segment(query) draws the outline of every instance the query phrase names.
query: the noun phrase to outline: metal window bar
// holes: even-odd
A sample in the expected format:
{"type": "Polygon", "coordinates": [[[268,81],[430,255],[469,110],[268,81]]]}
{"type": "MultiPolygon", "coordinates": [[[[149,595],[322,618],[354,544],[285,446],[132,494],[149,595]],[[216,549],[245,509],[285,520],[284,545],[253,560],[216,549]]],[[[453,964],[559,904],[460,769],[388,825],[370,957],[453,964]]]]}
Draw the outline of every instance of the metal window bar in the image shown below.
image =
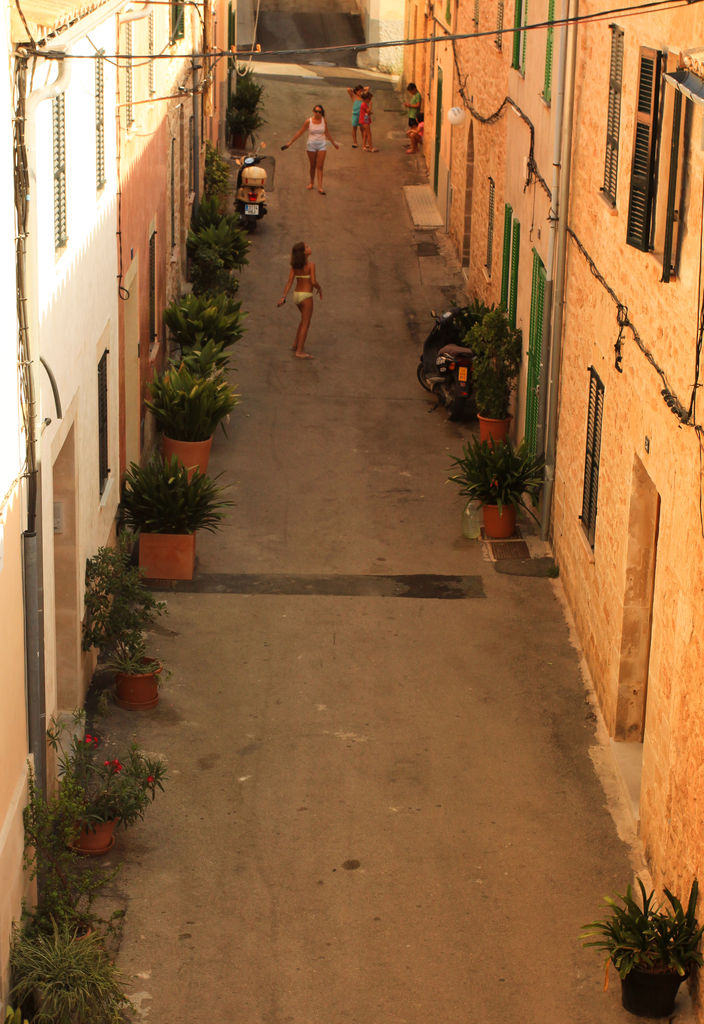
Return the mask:
{"type": "Polygon", "coordinates": [[[500,300],[503,309],[507,311],[508,303],[509,276],[510,264],[511,238],[512,218],[512,208],[509,204],[505,204],[504,218],[503,241],[502,272],[500,300]]]}
{"type": "Polygon", "coordinates": [[[521,47],[520,68],[521,74],[525,76],[526,66],[526,50],[528,33],[526,28],[528,15],[527,12],[528,0],[523,0],[522,4],[521,33],[521,47]]]}
{"type": "Polygon", "coordinates": [[[547,18],[548,23],[546,31],[546,45],[545,60],[544,83],[542,97],[547,104],[551,104],[552,65],[554,29],[552,23],[554,20],[554,0],[549,0],[547,18]]]}
{"type": "Polygon", "coordinates": [[[101,190],[106,182],[105,159],[105,131],[104,108],[104,65],[103,56],[105,51],[100,49],[95,65],[95,106],[96,128],[96,190],[101,190]]]}
{"type": "Polygon", "coordinates": [[[585,461],[582,510],[580,519],[591,547],[594,548],[597,510],[598,489],[604,396],[604,386],[593,367],[589,367],[590,373],[585,461]]]}
{"type": "Polygon", "coordinates": [[[153,11],[149,14],[147,23],[148,29],[148,52],[149,56],[148,73],[148,89],[149,95],[153,95],[156,91],[155,78],[155,62],[154,58],[155,48],[154,13],[153,11]]]}
{"type": "Polygon", "coordinates": [[[109,445],[108,440],[108,388],[107,365],[108,350],[105,350],[98,364],[98,443],[99,465],[99,492],[102,497],[108,481],[110,470],[108,462],[109,445]]]}
{"type": "Polygon", "coordinates": [[[605,154],[604,179],[601,190],[607,200],[614,206],[616,206],[619,143],[623,63],[624,32],[617,25],[611,25],[611,47],[605,154]]]}
{"type": "Polygon", "coordinates": [[[176,139],[172,136],[170,150],[170,224],[171,246],[173,249],[176,245],[176,158],[175,154],[176,148],[176,139]]]}
{"type": "Polygon", "coordinates": [[[125,119],[128,126],[134,124],[134,109],[133,105],[134,94],[133,51],[133,28],[132,23],[128,23],[125,27],[125,49],[126,59],[124,67],[125,79],[125,119]]]}
{"type": "Polygon", "coordinates": [[[152,231],[149,240],[149,290],[148,294],[149,308],[149,341],[150,345],[154,343],[157,335],[156,310],[156,231],[152,231]]]}
{"type": "Polygon", "coordinates": [[[508,317],[511,327],[516,328],[518,282],[520,242],[520,224],[518,220],[514,219],[512,229],[511,262],[508,302],[508,317]]]}
{"type": "Polygon", "coordinates": [[[494,223],[495,209],[495,181],[489,176],[488,217],[486,267],[488,274],[491,275],[493,255],[494,223]]]}
{"type": "Polygon", "coordinates": [[[498,0],[497,9],[497,32],[495,40],[495,46],[500,52],[502,49],[504,13],[504,0],[498,0]]]}
{"type": "Polygon", "coordinates": [[[194,119],[192,114],[189,119],[189,133],[188,156],[188,182],[189,192],[193,193],[195,189],[194,182],[194,165],[193,160],[194,138],[194,119]]]}
{"type": "Polygon", "coordinates": [[[52,99],[53,140],[54,200],[54,241],[56,250],[63,248],[67,243],[67,197],[66,164],[65,113],[65,96],[63,92],[52,99]]]}

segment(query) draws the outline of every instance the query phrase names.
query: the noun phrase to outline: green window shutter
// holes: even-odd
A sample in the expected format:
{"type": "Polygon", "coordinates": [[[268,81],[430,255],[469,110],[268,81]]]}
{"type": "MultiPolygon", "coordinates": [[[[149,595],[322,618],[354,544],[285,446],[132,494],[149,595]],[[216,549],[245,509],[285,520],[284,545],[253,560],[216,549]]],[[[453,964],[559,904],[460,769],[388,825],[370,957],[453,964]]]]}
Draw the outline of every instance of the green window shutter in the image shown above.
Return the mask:
{"type": "Polygon", "coordinates": [[[650,236],[655,194],[655,165],[657,112],[660,78],[661,55],[658,51],[641,49],[637,104],[626,240],[628,244],[644,251],[651,249],[650,236]]]}
{"type": "Polygon", "coordinates": [[[504,13],[504,0],[498,0],[497,7],[497,26],[495,42],[496,47],[498,50],[502,50],[503,31],[504,13]]]}
{"type": "Polygon", "coordinates": [[[446,19],[447,24],[451,26],[452,13],[451,6],[451,0],[446,0],[445,21],[446,19]]]}
{"type": "Polygon", "coordinates": [[[615,206],[616,198],[619,144],[621,95],[622,89],[623,55],[623,45],[624,35],[623,30],[612,24],[611,49],[605,156],[604,179],[602,190],[605,197],[615,206]]]}
{"type": "Polygon", "coordinates": [[[53,145],[54,199],[54,231],[55,249],[62,249],[67,243],[67,198],[66,165],[65,112],[65,94],[62,92],[52,99],[53,145]]]}
{"type": "Polygon", "coordinates": [[[100,50],[95,63],[95,116],[96,138],[96,190],[101,190],[106,183],[105,162],[105,134],[104,111],[104,63],[103,58],[104,50],[100,50]]]}
{"type": "Polygon", "coordinates": [[[525,75],[526,63],[526,54],[527,36],[528,34],[524,27],[527,25],[527,12],[528,0],[522,0],[522,15],[521,19],[522,29],[521,33],[520,62],[520,68],[521,74],[525,75]]]}
{"type": "Polygon", "coordinates": [[[552,67],[553,47],[553,39],[554,31],[552,23],[554,20],[554,0],[549,0],[547,19],[549,23],[547,27],[545,61],[544,84],[542,95],[545,102],[549,104],[551,100],[552,67]]]}
{"type": "Polygon", "coordinates": [[[522,0],[515,0],[514,19],[514,27],[511,68],[520,69],[521,44],[522,6],[522,0]]]}
{"type": "Polygon", "coordinates": [[[505,204],[503,236],[502,273],[501,284],[501,297],[500,301],[503,309],[506,310],[508,305],[509,276],[511,241],[512,213],[512,208],[509,204],[505,204]]]}
{"type": "Polygon", "coordinates": [[[675,269],[673,255],[675,248],[675,226],[679,219],[679,212],[676,208],[678,193],[678,177],[682,112],[682,94],[676,89],[673,99],[673,109],[672,132],[670,150],[670,162],[666,211],[665,235],[663,251],[663,271],[661,280],[665,283],[669,282],[671,275],[675,269]]]}
{"type": "Polygon", "coordinates": [[[517,295],[519,264],[520,238],[520,223],[514,219],[512,229],[511,259],[508,304],[508,317],[511,327],[515,328],[516,324],[516,317],[517,295]]]}
{"type": "Polygon", "coordinates": [[[185,21],[184,4],[183,0],[172,0],[170,9],[171,13],[171,41],[184,38],[185,26],[185,21]]]}
{"type": "Polygon", "coordinates": [[[531,295],[530,324],[526,392],[526,409],[524,434],[526,443],[532,453],[536,454],[540,371],[542,355],[542,346],[545,288],[546,273],[545,268],[537,252],[533,249],[533,265],[531,295]]]}
{"type": "Polygon", "coordinates": [[[99,466],[99,494],[103,495],[110,474],[109,461],[108,410],[108,387],[107,364],[108,351],[105,350],[98,364],[98,444],[99,466]]]}
{"type": "Polygon", "coordinates": [[[495,183],[491,177],[489,179],[488,218],[487,246],[486,265],[487,273],[491,275],[493,256],[494,224],[495,214],[495,183]]]}
{"type": "Polygon", "coordinates": [[[600,459],[600,451],[604,398],[604,387],[594,369],[590,366],[590,377],[588,407],[586,445],[582,511],[580,519],[592,549],[595,543],[595,535],[600,459]]]}

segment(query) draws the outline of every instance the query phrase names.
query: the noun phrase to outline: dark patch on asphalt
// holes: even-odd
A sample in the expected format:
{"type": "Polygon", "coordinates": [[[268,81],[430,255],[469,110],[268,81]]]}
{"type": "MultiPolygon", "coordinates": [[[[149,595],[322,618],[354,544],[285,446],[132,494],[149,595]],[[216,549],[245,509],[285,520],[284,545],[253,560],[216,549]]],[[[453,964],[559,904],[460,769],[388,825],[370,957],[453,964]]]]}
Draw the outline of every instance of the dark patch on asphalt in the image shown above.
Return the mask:
{"type": "Polygon", "coordinates": [[[420,257],[425,257],[436,256],[439,252],[439,248],[437,243],[429,241],[421,241],[416,243],[417,255],[420,257]]]}
{"type": "Polygon", "coordinates": [[[351,859],[344,861],[342,867],[346,870],[350,871],[359,869],[361,866],[361,862],[356,859],[351,859]]]}
{"type": "Polygon", "coordinates": [[[401,575],[301,575],[255,574],[197,574],[192,581],[149,581],[150,589],[158,591],[164,590],[183,593],[307,596],[378,597],[452,600],[486,598],[481,576],[423,574],[401,575]]]}

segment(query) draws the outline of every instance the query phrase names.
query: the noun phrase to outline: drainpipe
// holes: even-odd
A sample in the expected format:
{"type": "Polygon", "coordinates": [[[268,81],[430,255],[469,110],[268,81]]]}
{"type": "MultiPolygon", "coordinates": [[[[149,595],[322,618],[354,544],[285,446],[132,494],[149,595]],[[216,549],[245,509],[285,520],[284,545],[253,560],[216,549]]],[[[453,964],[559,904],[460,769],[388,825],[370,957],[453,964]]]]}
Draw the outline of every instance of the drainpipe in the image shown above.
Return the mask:
{"type": "Polygon", "coordinates": [[[193,58],[191,62],[192,72],[192,93],[193,115],[193,160],[194,182],[194,192],[193,213],[197,215],[199,208],[199,193],[200,159],[199,127],[198,108],[198,80],[197,73],[200,67],[193,58]]]}
{"type": "MultiPolygon", "coordinates": [[[[22,285],[21,301],[27,314],[19,318],[26,331],[28,390],[27,464],[28,468],[27,503],[27,528],[22,534],[23,556],[23,595],[25,618],[25,651],[29,752],[33,756],[36,782],[43,795],[47,793],[43,577],[43,557],[41,523],[41,479],[38,455],[38,393],[37,370],[40,358],[34,340],[36,333],[37,256],[35,243],[28,261],[24,238],[37,239],[36,216],[30,193],[26,198],[26,224],[19,225],[18,256],[18,293],[22,285]]],[[[54,81],[30,94],[26,101],[24,124],[25,148],[29,162],[34,160],[36,131],[35,116],[39,104],[53,98],[67,88],[71,72],[71,63],[64,50],[59,50],[63,55],[54,81]]],[[[36,182],[36,172],[30,165],[27,178],[32,188],[36,182]]]]}
{"type": "Polygon", "coordinates": [[[547,541],[550,529],[552,498],[554,486],[556,451],[557,419],[564,304],[567,230],[572,149],[577,32],[577,23],[579,0],[568,0],[568,14],[570,21],[567,34],[568,43],[567,50],[561,157],[562,161],[562,206],[564,213],[558,220],[556,252],[555,280],[553,303],[551,345],[549,355],[549,386],[545,451],[545,478],[541,524],[541,538],[547,541]]]}

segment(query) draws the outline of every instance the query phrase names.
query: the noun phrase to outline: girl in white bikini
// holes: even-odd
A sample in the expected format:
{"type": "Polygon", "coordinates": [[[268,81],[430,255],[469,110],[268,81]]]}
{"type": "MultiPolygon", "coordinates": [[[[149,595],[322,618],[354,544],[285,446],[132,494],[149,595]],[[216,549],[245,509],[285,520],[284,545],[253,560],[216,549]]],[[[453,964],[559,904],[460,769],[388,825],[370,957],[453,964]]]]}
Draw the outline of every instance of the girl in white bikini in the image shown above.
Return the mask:
{"type": "Polygon", "coordinates": [[[308,190],[313,190],[316,173],[318,184],[318,192],[322,195],[326,194],[323,188],[323,172],[328,140],[336,149],[340,148],[330,135],[327,126],[324,109],[320,104],[316,104],[312,114],[288,143],[281,147],[283,151],[287,149],[307,130],[308,136],[306,148],[310,167],[310,182],[307,186],[308,190]]]}
{"type": "Polygon", "coordinates": [[[304,351],[304,347],[313,312],[313,294],[316,290],[322,301],[322,289],[316,278],[314,263],[310,262],[311,249],[302,241],[293,246],[291,256],[291,267],[289,275],[282,297],[276,305],[280,306],[284,304],[288,293],[295,281],[293,295],[294,301],[298,307],[301,317],[292,349],[296,357],[309,359],[313,357],[304,351]]]}

